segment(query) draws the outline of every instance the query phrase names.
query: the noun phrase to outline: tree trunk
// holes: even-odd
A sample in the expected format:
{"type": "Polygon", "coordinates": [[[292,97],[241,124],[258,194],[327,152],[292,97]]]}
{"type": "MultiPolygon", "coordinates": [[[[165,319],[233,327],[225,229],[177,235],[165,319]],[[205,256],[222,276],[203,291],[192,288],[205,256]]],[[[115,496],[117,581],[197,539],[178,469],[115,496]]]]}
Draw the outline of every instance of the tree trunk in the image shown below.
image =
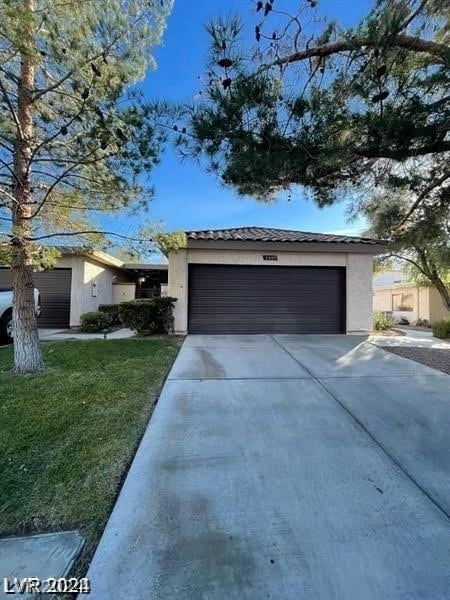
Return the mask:
{"type": "Polygon", "coordinates": [[[418,255],[421,267],[423,273],[437,290],[446,309],[450,312],[450,291],[440,276],[435,265],[428,260],[425,250],[416,247],[416,251],[418,255]]]}
{"type": "Polygon", "coordinates": [[[440,277],[436,274],[431,276],[430,280],[437,290],[445,307],[449,313],[450,318],[450,291],[440,277]]]}
{"type": "MultiPolygon", "coordinates": [[[[33,50],[33,19],[29,18],[29,29],[26,33],[24,47],[21,53],[21,75],[18,85],[17,137],[14,147],[14,177],[12,193],[14,199],[12,203],[13,231],[12,245],[13,249],[12,264],[13,310],[13,326],[15,369],[16,373],[30,373],[42,370],[44,366],[39,344],[37,323],[35,311],[34,288],[32,273],[32,251],[30,239],[32,235],[31,217],[32,213],[30,175],[33,135],[32,97],[35,73],[33,50]]],[[[23,0],[24,8],[30,12],[30,18],[34,10],[34,0],[23,0]]]]}

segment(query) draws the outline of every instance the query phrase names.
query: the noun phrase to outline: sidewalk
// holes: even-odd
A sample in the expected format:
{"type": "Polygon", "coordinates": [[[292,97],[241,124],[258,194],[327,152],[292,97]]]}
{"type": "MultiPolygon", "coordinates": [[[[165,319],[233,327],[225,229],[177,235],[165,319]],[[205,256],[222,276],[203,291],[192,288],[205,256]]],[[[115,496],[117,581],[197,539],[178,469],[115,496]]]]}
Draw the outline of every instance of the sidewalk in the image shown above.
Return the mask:
{"type": "MultiPolygon", "coordinates": [[[[73,331],[65,329],[39,329],[39,339],[42,341],[53,341],[76,340],[104,339],[104,333],[82,333],[75,330],[73,331]]],[[[107,334],[107,339],[124,339],[132,337],[135,335],[133,331],[127,328],[123,328],[107,334]]]]}
{"type": "Polygon", "coordinates": [[[450,342],[436,338],[433,336],[431,331],[421,331],[397,328],[405,334],[404,336],[389,337],[380,335],[373,335],[368,338],[368,341],[378,346],[397,347],[414,347],[440,349],[450,350],[450,342]]]}

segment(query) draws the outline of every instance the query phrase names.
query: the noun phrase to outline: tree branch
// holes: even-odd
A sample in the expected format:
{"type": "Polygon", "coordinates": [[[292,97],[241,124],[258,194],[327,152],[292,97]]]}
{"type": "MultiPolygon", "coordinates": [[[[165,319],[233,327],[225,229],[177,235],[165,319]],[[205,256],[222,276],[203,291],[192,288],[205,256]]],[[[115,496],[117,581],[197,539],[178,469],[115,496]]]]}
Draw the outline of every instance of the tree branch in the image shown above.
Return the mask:
{"type": "Polygon", "coordinates": [[[427,274],[424,270],[420,265],[420,264],[413,260],[402,255],[394,253],[390,253],[389,255],[400,260],[406,261],[415,266],[425,277],[429,278],[427,274]]]}
{"type": "Polygon", "coordinates": [[[429,0],[422,0],[422,1],[415,11],[412,12],[399,27],[399,31],[401,31],[407,28],[410,24],[422,11],[429,0]]]}
{"type": "Polygon", "coordinates": [[[437,187],[443,184],[446,180],[450,178],[450,173],[448,172],[441,177],[437,180],[428,185],[419,195],[406,214],[398,224],[394,227],[394,231],[400,229],[407,221],[410,217],[427,195],[437,187]]]}
{"type": "Polygon", "coordinates": [[[390,147],[373,149],[368,147],[358,147],[354,149],[355,154],[367,158],[390,158],[394,160],[403,160],[406,158],[410,158],[414,156],[423,156],[428,154],[445,152],[450,151],[450,140],[442,140],[427,144],[421,147],[408,149],[407,156],[405,156],[405,151],[398,150],[389,148],[390,147]]]}
{"type": "Polygon", "coordinates": [[[2,80],[0,78],[0,90],[1,90],[4,97],[6,103],[10,111],[19,134],[20,139],[23,140],[23,134],[21,126],[17,115],[11,102],[6,89],[3,84],[2,80]]]}
{"type": "Polygon", "coordinates": [[[10,238],[19,238],[31,242],[35,242],[40,240],[53,238],[58,237],[70,237],[84,235],[97,235],[114,236],[118,238],[123,239],[130,241],[143,242],[151,242],[155,241],[151,239],[139,238],[135,238],[125,235],[114,232],[109,231],[93,230],[83,230],[85,231],[68,232],[64,232],[49,234],[44,235],[35,237],[21,237],[16,234],[5,234],[10,238]]]}
{"type": "MultiPolygon", "coordinates": [[[[323,58],[346,51],[352,51],[360,49],[364,47],[377,47],[381,44],[367,37],[348,39],[307,49],[279,58],[272,62],[261,66],[258,72],[274,67],[301,61],[315,57],[323,58]]],[[[445,62],[449,57],[449,49],[447,45],[407,35],[397,35],[392,40],[386,39],[386,44],[390,47],[399,47],[414,52],[426,53],[436,57],[445,62]]]]}

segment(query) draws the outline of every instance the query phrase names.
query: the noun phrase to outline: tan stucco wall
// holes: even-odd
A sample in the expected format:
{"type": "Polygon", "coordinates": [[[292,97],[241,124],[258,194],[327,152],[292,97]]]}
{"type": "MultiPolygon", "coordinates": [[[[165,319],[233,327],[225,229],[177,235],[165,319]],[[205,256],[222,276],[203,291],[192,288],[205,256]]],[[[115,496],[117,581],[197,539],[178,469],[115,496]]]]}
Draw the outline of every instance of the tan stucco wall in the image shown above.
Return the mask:
{"type": "Polygon", "coordinates": [[[175,252],[171,252],[169,258],[168,281],[168,295],[177,299],[174,308],[174,329],[176,334],[185,334],[187,331],[187,317],[188,275],[187,250],[180,250],[175,252]]]}
{"type": "Polygon", "coordinates": [[[387,288],[375,289],[373,299],[373,307],[375,311],[391,311],[396,320],[404,317],[412,323],[420,319],[427,319],[430,323],[443,318],[449,318],[450,314],[445,308],[436,289],[431,287],[418,287],[413,285],[411,286],[400,286],[387,288]],[[400,293],[408,293],[413,295],[413,311],[392,311],[392,295],[400,293]]]}
{"type": "Polygon", "coordinates": [[[373,295],[373,311],[392,311],[391,289],[377,289],[379,290],[374,290],[373,295]]]}
{"type": "Polygon", "coordinates": [[[432,323],[438,321],[442,319],[450,319],[450,311],[446,309],[438,292],[435,288],[428,288],[429,292],[429,299],[430,321],[432,323]]]}
{"type": "Polygon", "coordinates": [[[63,256],[57,260],[57,267],[72,269],[70,324],[71,328],[80,324],[80,315],[84,313],[97,310],[100,304],[108,304],[113,303],[113,282],[119,281],[123,278],[123,274],[117,269],[102,264],[85,256],[63,256]],[[95,283],[95,296],[93,295],[94,287],[95,283]]]}
{"type": "MultiPolygon", "coordinates": [[[[270,265],[287,266],[341,266],[347,268],[347,332],[352,333],[369,331],[372,327],[372,272],[373,256],[364,254],[336,253],[317,252],[313,253],[299,252],[281,252],[277,251],[278,261],[270,265]]],[[[170,253],[169,262],[168,290],[170,296],[177,298],[174,311],[175,327],[175,333],[183,334],[187,333],[188,299],[188,263],[207,264],[221,264],[268,265],[263,259],[264,251],[220,250],[189,249],[170,253]]]]}
{"type": "Polygon", "coordinates": [[[354,333],[367,332],[372,330],[373,326],[372,292],[373,266],[373,256],[362,254],[349,254],[347,255],[347,333],[354,333]]]}
{"type": "Polygon", "coordinates": [[[373,299],[373,311],[390,311],[397,320],[404,317],[411,322],[416,321],[419,317],[423,319],[428,319],[428,295],[425,288],[419,288],[412,286],[401,287],[401,286],[387,288],[375,289],[373,299]],[[392,294],[412,294],[413,298],[413,311],[393,311],[392,294]]]}

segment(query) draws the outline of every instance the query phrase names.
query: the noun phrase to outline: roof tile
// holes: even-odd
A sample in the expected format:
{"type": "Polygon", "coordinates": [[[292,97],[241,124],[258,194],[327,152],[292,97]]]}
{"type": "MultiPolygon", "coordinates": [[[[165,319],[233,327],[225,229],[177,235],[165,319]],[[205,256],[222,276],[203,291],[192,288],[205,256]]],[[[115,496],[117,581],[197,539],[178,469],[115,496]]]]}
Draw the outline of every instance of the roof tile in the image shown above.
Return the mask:
{"type": "Polygon", "coordinates": [[[383,241],[365,237],[357,237],[341,235],[318,233],[259,227],[241,227],[237,228],[209,230],[191,231],[186,232],[187,238],[192,240],[233,241],[285,242],[346,243],[371,244],[369,245],[383,244],[383,241]]]}

